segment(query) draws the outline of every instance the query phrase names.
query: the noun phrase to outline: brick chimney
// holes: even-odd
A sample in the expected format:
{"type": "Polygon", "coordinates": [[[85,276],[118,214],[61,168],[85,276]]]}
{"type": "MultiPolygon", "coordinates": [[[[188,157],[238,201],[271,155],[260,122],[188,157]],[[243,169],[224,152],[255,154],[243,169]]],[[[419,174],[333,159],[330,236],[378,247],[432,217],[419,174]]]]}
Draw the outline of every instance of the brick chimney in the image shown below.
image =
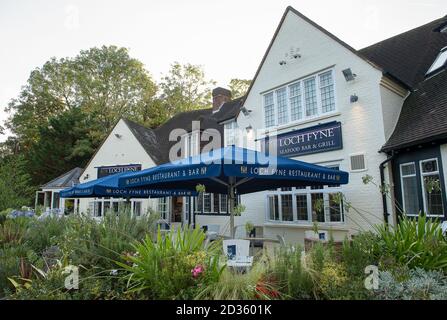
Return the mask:
{"type": "Polygon", "coordinates": [[[227,89],[220,87],[216,87],[218,88],[213,89],[212,93],[213,101],[213,105],[212,109],[213,113],[218,111],[223,104],[231,100],[231,91],[227,89]]]}

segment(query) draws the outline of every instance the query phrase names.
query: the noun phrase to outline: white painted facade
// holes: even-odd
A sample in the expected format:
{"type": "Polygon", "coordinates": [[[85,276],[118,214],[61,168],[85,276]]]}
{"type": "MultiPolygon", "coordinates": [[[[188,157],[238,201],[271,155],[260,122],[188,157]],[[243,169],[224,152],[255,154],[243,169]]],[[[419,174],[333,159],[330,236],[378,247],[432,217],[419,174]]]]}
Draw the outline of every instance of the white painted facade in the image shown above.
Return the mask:
{"type": "MultiPolygon", "coordinates": [[[[333,113],[309,120],[299,121],[285,125],[272,127],[278,134],[304,128],[331,121],[340,121],[342,125],[343,149],[301,156],[295,159],[321,165],[338,164],[341,170],[348,171],[350,175],[349,185],[342,186],[341,190],[354,207],[362,209],[364,217],[352,210],[345,212],[345,222],[335,223],[319,223],[320,230],[332,229],[335,240],[342,240],[347,233],[370,229],[372,225],[383,221],[382,197],[376,186],[363,184],[362,177],[367,174],[373,177],[376,184],[380,183],[379,164],[386,159],[386,155],[378,152],[392,132],[397,121],[406,92],[389,79],[384,79],[380,70],[290,10],[285,17],[244,103],[244,107],[252,111],[247,117],[240,113],[237,120],[239,128],[253,127],[256,140],[265,136],[265,127],[263,94],[271,90],[324,70],[333,70],[336,108],[333,113]],[[350,171],[350,156],[354,154],[365,154],[366,169],[359,172],[350,171]],[[347,82],[341,71],[348,68],[357,75],[354,81],[347,82]],[[300,58],[296,59],[284,57],[293,48],[299,48],[300,58]],[[358,95],[358,102],[350,103],[350,95],[358,95]],[[282,65],[278,62],[283,60],[287,63],[282,65]]],[[[236,220],[236,224],[244,224],[247,220],[264,225],[264,235],[270,237],[283,236],[288,242],[303,242],[306,230],[312,230],[313,223],[270,221],[268,217],[267,192],[241,196],[247,209],[243,216],[236,220]]],[[[390,173],[387,166],[385,176],[389,179],[390,173]]],[[[258,142],[256,148],[261,148],[258,142]]]]}
{"type": "MultiPolygon", "coordinates": [[[[151,158],[128,127],[124,120],[120,120],[115,126],[86,167],[80,177],[80,183],[84,183],[93,180],[97,179],[98,167],[109,166],[127,165],[132,164],[141,164],[143,170],[155,166],[155,162],[151,158]]],[[[79,211],[85,213],[92,211],[90,203],[96,200],[94,198],[80,198],[79,211]]],[[[155,203],[156,199],[132,199],[132,206],[134,201],[141,201],[141,210],[144,214],[150,207],[155,208],[155,203]]]]}

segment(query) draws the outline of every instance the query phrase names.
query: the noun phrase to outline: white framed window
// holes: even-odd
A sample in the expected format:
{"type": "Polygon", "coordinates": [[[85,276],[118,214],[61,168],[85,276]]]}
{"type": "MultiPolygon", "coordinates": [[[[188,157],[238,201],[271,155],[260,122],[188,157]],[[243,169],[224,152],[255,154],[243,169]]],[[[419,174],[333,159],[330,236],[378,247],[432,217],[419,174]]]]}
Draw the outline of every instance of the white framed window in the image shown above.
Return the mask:
{"type": "Polygon", "coordinates": [[[225,146],[231,146],[233,145],[238,146],[239,142],[239,130],[238,125],[236,121],[231,121],[224,124],[225,146]]]}
{"type": "Polygon", "coordinates": [[[285,86],[276,89],[263,95],[264,105],[264,123],[266,128],[272,127],[276,125],[284,125],[293,122],[315,118],[322,115],[332,113],[336,111],[335,85],[334,80],[333,70],[330,69],[297,81],[285,86]]]}
{"type": "Polygon", "coordinates": [[[291,121],[295,121],[303,119],[302,99],[301,90],[301,83],[299,82],[291,85],[289,85],[289,97],[290,103],[291,121]]]}
{"type": "Polygon", "coordinates": [[[422,187],[424,210],[427,216],[444,216],[444,212],[442,195],[440,174],[439,172],[438,159],[434,158],[420,161],[421,183],[422,187]]]}
{"type": "Polygon", "coordinates": [[[142,202],[140,201],[133,201],[133,206],[132,206],[133,208],[132,213],[137,217],[141,216],[142,210],[142,202]]]}
{"type": "Polygon", "coordinates": [[[209,193],[204,193],[203,196],[203,212],[206,213],[211,213],[212,211],[212,205],[211,207],[212,201],[212,195],[209,193]]]}
{"type": "Polygon", "coordinates": [[[199,146],[200,146],[199,141],[199,133],[197,132],[190,132],[184,136],[184,140],[185,158],[198,155],[200,153],[199,146]]]}
{"type": "Polygon", "coordinates": [[[266,128],[271,127],[275,125],[275,112],[274,108],[276,107],[274,105],[273,92],[264,95],[264,110],[265,126],[266,128]]]}
{"type": "MultiPolygon", "coordinates": [[[[224,194],[204,193],[199,196],[194,197],[194,212],[201,214],[228,214],[228,196],[224,194]]],[[[235,205],[237,205],[239,199],[236,197],[235,201],[235,205]]]]}
{"type": "Polygon", "coordinates": [[[285,124],[289,122],[288,117],[288,112],[287,93],[287,89],[288,88],[284,87],[277,90],[276,91],[277,110],[278,114],[278,125],[280,125],[285,124]]]}
{"type": "Polygon", "coordinates": [[[333,78],[332,71],[327,71],[327,72],[320,74],[319,77],[320,91],[321,99],[322,113],[327,113],[335,110],[335,98],[333,78]]]}
{"type": "Polygon", "coordinates": [[[406,215],[413,216],[417,216],[419,212],[419,199],[417,185],[417,181],[416,164],[413,162],[409,163],[400,164],[401,187],[402,197],[403,210],[406,215]]]}
{"type": "Polygon", "coordinates": [[[447,65],[447,47],[444,47],[440,52],[433,63],[429,69],[426,74],[430,74],[447,65]]]}
{"type": "Polygon", "coordinates": [[[220,197],[220,213],[227,213],[228,201],[227,202],[228,198],[227,195],[223,194],[221,194],[220,197]]]}
{"type": "MultiPolygon", "coordinates": [[[[267,210],[266,219],[274,222],[295,223],[311,223],[315,221],[325,223],[344,223],[343,206],[339,195],[342,191],[341,185],[335,186],[321,186],[305,187],[283,188],[270,190],[267,195],[267,210]]],[[[327,166],[338,170],[340,166],[327,166]]]]}
{"type": "Polygon", "coordinates": [[[163,198],[158,198],[157,209],[158,213],[160,214],[160,218],[166,220],[168,216],[169,208],[169,197],[161,197],[163,198]]]}

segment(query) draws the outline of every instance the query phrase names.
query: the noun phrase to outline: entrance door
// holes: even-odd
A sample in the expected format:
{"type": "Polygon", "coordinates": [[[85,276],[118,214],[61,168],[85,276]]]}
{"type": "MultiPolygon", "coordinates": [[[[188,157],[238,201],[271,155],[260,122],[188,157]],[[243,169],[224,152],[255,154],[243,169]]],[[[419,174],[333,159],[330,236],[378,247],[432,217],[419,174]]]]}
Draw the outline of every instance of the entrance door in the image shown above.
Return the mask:
{"type": "Polygon", "coordinates": [[[172,205],[171,218],[171,222],[177,222],[181,223],[182,221],[183,201],[183,197],[172,197],[172,205]]]}

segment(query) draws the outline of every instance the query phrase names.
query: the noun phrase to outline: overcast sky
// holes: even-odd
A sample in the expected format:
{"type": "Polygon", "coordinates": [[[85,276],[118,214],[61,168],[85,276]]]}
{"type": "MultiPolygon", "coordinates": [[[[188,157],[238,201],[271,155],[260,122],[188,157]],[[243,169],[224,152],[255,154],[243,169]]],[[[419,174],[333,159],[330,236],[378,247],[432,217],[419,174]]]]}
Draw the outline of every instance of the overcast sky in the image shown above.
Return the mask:
{"type": "MultiPolygon", "coordinates": [[[[104,45],[115,45],[129,48],[131,56],[141,60],[156,80],[169,69],[169,65],[175,61],[202,65],[208,77],[217,81],[219,86],[226,86],[231,78],[252,78],[285,9],[290,5],[355,48],[358,49],[441,17],[447,14],[447,0],[288,0],[224,0],[148,0],[144,1],[128,0],[114,1],[18,0],[0,0],[0,124],[7,116],[3,110],[10,99],[17,96],[21,87],[25,84],[31,70],[42,65],[51,57],[75,56],[81,49],[104,45]]],[[[1,142],[6,136],[0,136],[1,142]]]]}

